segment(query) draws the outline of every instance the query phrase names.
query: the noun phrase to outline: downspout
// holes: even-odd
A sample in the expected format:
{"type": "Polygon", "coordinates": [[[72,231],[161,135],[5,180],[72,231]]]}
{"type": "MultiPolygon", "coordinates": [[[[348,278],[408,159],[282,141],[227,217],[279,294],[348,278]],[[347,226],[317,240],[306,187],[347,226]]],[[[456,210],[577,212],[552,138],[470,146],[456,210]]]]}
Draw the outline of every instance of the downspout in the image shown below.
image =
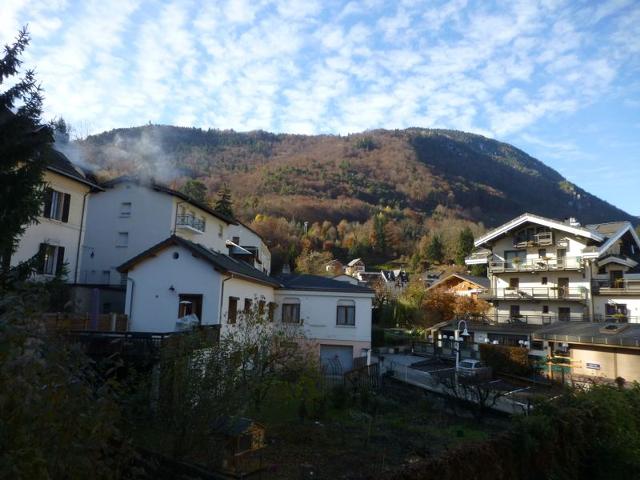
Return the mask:
{"type": "Polygon", "coordinates": [[[233,274],[229,273],[230,276],[224,279],[221,283],[220,299],[219,314],[219,325],[222,326],[222,316],[223,312],[222,312],[224,297],[224,286],[225,282],[233,278],[233,274]]]}
{"type": "MultiPolygon", "coordinates": [[[[128,276],[127,277],[127,281],[131,281],[131,285],[130,302],[129,308],[128,319],[129,326],[131,321],[134,298],[134,291],[135,283],[134,279],[128,276]]],[[[129,330],[129,328],[126,329],[129,330]]]]}
{"type": "Polygon", "coordinates": [[[80,255],[81,246],[85,220],[85,213],[86,199],[90,192],[90,190],[84,194],[83,199],[81,219],[79,237],[78,235],[78,240],[76,256],[76,266],[74,276],[74,284],[78,284],[78,279],[80,255]]]}

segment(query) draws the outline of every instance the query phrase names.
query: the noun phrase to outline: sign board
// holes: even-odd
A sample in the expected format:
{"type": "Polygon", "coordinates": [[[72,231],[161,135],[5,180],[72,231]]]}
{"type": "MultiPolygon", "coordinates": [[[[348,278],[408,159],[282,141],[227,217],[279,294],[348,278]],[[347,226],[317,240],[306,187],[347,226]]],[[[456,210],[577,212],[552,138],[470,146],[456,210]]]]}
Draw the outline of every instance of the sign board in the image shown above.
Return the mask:
{"type": "Polygon", "coordinates": [[[591,363],[587,362],[585,366],[586,366],[587,369],[600,370],[600,364],[596,363],[591,363]]]}

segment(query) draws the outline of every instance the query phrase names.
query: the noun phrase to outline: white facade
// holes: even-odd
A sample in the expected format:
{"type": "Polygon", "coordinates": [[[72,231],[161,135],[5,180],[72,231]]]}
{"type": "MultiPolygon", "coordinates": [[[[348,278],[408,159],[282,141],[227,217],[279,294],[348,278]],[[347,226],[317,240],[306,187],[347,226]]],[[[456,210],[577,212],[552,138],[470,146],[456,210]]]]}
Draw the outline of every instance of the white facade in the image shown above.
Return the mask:
{"type": "Polygon", "coordinates": [[[371,326],[373,293],[334,292],[329,290],[325,292],[298,290],[275,290],[275,300],[277,305],[275,316],[276,321],[282,321],[282,305],[298,302],[300,306],[300,317],[306,337],[314,342],[320,347],[324,345],[347,346],[353,346],[353,357],[362,356],[364,350],[371,349],[371,326]],[[338,306],[353,306],[355,310],[355,320],[353,325],[338,325],[338,306]]]}
{"type": "Polygon", "coordinates": [[[165,189],[160,189],[148,184],[132,179],[114,182],[104,191],[91,196],[88,203],[87,231],[82,251],[83,264],[79,281],[88,284],[100,284],[121,285],[125,280],[117,270],[118,266],[173,234],[177,235],[221,253],[229,253],[227,241],[238,236],[241,245],[256,247],[260,254],[261,263],[255,265],[268,273],[270,269],[270,253],[260,237],[242,224],[233,225],[190,202],[170,193],[165,189]]]}
{"type": "Polygon", "coordinates": [[[86,203],[91,187],[84,183],[51,171],[46,171],[45,177],[48,187],[55,191],[69,196],[68,219],[45,218],[42,214],[38,219],[38,223],[28,226],[20,240],[18,247],[11,259],[12,266],[28,260],[38,253],[43,244],[50,246],[51,253],[55,258],[48,260],[49,268],[37,277],[45,279],[55,277],[58,252],[62,251],[63,262],[66,267],[66,278],[69,283],[77,282],[76,274],[78,270],[79,250],[83,240],[86,211],[86,203]]]}

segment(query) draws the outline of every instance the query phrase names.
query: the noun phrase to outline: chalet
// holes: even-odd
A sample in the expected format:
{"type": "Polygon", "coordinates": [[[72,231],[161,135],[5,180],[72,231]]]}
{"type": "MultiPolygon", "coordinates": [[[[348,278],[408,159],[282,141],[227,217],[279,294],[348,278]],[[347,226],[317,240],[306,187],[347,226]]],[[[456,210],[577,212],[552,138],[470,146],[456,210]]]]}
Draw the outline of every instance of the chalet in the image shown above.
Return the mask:
{"type": "Polygon", "coordinates": [[[345,268],[345,273],[349,275],[357,277],[359,273],[363,273],[366,270],[364,261],[360,258],[357,258],[350,261],[345,268]]]}
{"type": "Polygon", "coordinates": [[[433,283],[427,290],[440,290],[460,296],[468,296],[476,299],[478,295],[487,291],[489,287],[489,280],[485,277],[474,276],[462,273],[452,273],[446,277],[433,283]]]}

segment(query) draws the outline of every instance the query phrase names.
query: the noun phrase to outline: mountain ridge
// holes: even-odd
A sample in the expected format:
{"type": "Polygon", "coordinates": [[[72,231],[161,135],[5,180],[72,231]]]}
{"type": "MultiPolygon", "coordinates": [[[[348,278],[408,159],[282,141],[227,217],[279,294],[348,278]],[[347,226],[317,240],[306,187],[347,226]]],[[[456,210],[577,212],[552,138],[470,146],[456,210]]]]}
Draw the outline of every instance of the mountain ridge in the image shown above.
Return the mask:
{"type": "Polygon", "coordinates": [[[169,169],[165,180],[178,185],[188,178],[197,178],[205,183],[212,195],[224,182],[230,185],[240,216],[247,220],[260,213],[316,221],[328,219],[337,222],[342,218],[362,222],[375,211],[388,207],[416,212],[429,217],[440,207],[446,208],[452,215],[491,227],[527,211],[554,218],[577,217],[584,223],[617,220],[637,222],[637,218],[567,181],[560,173],[513,145],[479,135],[455,130],[414,128],[399,130],[374,130],[345,136],[278,134],[262,131],[242,132],[157,125],[110,130],[76,142],[86,160],[105,177],[148,169],[157,174],[169,169]]]}

